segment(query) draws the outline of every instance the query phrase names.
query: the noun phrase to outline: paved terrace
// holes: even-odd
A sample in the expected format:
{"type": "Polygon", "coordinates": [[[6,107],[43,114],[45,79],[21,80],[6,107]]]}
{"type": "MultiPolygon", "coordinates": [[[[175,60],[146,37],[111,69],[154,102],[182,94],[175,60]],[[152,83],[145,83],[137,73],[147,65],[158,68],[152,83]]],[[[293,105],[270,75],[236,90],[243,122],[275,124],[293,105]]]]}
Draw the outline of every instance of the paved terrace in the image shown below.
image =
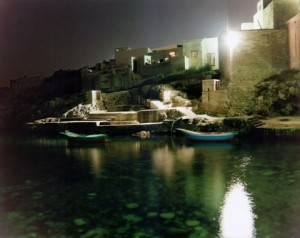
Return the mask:
{"type": "Polygon", "coordinates": [[[264,123],[264,124],[258,127],[258,128],[283,129],[300,129],[300,116],[296,116],[292,117],[286,116],[288,117],[278,117],[262,119],[260,121],[264,123]]]}

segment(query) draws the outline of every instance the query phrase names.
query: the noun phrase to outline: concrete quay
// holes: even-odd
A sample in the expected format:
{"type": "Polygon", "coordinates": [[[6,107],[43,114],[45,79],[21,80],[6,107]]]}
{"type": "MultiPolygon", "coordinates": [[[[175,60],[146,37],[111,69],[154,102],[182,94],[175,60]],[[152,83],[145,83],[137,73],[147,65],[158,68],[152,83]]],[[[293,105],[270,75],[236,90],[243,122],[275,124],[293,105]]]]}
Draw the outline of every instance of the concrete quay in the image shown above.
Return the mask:
{"type": "Polygon", "coordinates": [[[148,131],[152,134],[165,134],[170,132],[173,120],[166,120],[162,122],[143,123],[113,124],[108,124],[104,121],[60,121],[40,123],[27,123],[26,126],[29,131],[33,133],[39,134],[43,134],[47,135],[51,134],[53,135],[58,134],[62,131],[69,130],[73,132],[80,133],[90,134],[97,133],[102,133],[112,135],[129,135],[134,134],[141,131],[148,131]]]}

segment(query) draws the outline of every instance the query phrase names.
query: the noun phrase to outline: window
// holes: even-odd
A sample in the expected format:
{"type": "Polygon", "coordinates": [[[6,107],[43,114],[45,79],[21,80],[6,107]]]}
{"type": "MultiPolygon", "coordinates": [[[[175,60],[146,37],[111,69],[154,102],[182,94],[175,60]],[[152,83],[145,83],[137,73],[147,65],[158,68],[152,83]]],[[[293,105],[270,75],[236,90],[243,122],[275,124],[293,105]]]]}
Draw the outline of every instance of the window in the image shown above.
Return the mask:
{"type": "Polygon", "coordinates": [[[211,65],[211,66],[215,66],[215,53],[208,53],[207,56],[207,63],[211,65]]]}
{"type": "Polygon", "coordinates": [[[198,51],[191,51],[191,56],[194,57],[198,57],[198,51]]]}
{"type": "Polygon", "coordinates": [[[174,51],[172,51],[168,54],[172,57],[175,57],[176,56],[176,52],[174,51]]]}

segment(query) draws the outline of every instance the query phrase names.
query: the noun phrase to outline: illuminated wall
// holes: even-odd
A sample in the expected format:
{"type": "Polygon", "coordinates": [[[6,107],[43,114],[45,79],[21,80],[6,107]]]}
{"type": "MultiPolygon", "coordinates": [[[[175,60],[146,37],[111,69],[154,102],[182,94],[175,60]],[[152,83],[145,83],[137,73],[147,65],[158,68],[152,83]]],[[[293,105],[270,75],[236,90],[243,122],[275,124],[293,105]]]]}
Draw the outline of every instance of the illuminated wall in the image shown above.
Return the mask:
{"type": "Polygon", "coordinates": [[[298,14],[288,21],[287,25],[288,27],[289,42],[290,62],[290,66],[291,68],[300,69],[300,13],[298,13],[298,14]]]}
{"type": "Polygon", "coordinates": [[[219,69],[219,63],[218,42],[218,38],[216,37],[214,38],[207,38],[199,39],[184,41],[183,44],[183,52],[184,56],[188,59],[187,64],[187,69],[192,68],[198,68],[204,66],[205,64],[209,64],[211,65],[213,69],[219,69]]]}
{"type": "Polygon", "coordinates": [[[223,74],[229,81],[228,87],[229,99],[231,104],[235,111],[241,114],[248,112],[251,106],[251,101],[253,101],[255,86],[256,84],[265,78],[280,72],[289,68],[289,57],[287,32],[284,28],[283,30],[261,30],[237,31],[233,32],[237,39],[229,42],[226,39],[227,35],[225,32],[220,38],[220,69],[223,74]],[[227,44],[231,42],[235,42],[235,45],[227,44]]]}
{"type": "Polygon", "coordinates": [[[213,69],[219,69],[219,62],[218,43],[218,38],[216,37],[212,38],[204,38],[202,41],[202,46],[201,44],[202,50],[202,66],[206,65],[204,64],[209,64],[211,65],[213,69]]]}
{"type": "Polygon", "coordinates": [[[200,39],[196,39],[194,40],[184,41],[183,44],[183,53],[188,59],[188,68],[198,68],[202,66],[202,40],[200,39]]]}
{"type": "Polygon", "coordinates": [[[298,0],[272,0],[274,1],[266,0],[260,0],[257,5],[257,11],[253,18],[254,28],[255,29],[281,29],[286,28],[286,22],[291,18],[297,13],[299,9],[299,5],[298,0]]]}
{"type": "Polygon", "coordinates": [[[202,80],[202,89],[201,104],[201,108],[203,112],[203,113],[214,114],[222,115],[226,115],[228,110],[228,91],[225,89],[221,89],[220,80],[212,79],[208,79],[206,80],[202,80]]]}

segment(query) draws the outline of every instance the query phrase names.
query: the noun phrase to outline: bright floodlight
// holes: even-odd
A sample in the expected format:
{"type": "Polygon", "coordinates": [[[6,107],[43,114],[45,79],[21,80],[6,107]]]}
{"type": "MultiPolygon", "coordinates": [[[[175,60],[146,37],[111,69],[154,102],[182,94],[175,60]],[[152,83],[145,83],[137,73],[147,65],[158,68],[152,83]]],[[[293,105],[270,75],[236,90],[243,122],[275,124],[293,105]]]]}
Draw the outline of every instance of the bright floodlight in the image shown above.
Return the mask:
{"type": "Polygon", "coordinates": [[[230,31],[227,34],[227,43],[231,49],[236,47],[238,44],[240,40],[240,36],[239,36],[238,32],[230,31]]]}

